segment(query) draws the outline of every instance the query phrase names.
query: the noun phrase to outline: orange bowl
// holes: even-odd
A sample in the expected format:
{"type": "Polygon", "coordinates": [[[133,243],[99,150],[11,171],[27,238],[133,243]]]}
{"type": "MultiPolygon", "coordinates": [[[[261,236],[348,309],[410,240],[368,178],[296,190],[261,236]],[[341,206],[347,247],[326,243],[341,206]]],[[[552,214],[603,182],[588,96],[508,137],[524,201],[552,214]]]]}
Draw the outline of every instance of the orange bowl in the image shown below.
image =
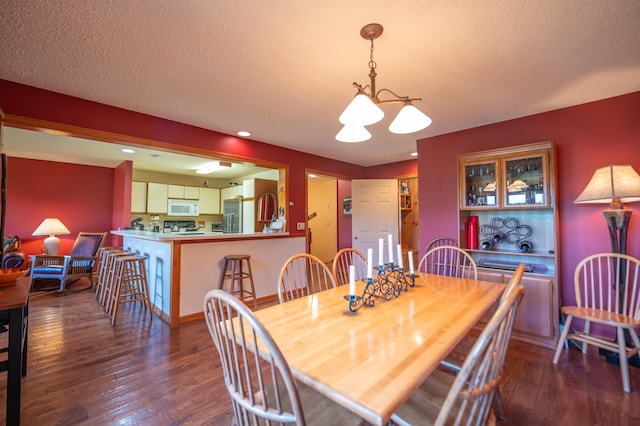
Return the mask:
{"type": "Polygon", "coordinates": [[[24,276],[27,272],[27,270],[20,270],[17,268],[2,268],[0,271],[0,283],[7,283],[14,282],[18,279],[24,276]]]}

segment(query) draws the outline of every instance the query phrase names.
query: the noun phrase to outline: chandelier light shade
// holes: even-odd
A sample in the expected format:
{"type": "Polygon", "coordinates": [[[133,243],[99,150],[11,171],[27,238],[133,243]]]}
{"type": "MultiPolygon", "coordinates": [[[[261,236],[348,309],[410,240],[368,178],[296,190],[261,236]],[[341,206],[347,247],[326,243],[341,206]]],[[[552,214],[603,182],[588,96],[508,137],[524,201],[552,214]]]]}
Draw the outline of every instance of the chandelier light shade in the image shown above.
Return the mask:
{"type": "Polygon", "coordinates": [[[341,142],[352,143],[360,142],[368,140],[372,137],[371,133],[362,125],[345,125],[336,136],[336,139],[341,142]]]}
{"type": "Polygon", "coordinates": [[[606,203],[610,204],[611,209],[623,209],[623,203],[635,202],[640,201],[640,175],[629,165],[611,165],[597,169],[587,186],[573,203],[606,203]]]}
{"type": "Polygon", "coordinates": [[[368,95],[363,92],[359,92],[339,117],[340,123],[353,126],[364,126],[374,124],[383,119],[384,113],[371,99],[368,95]]]}
{"type": "Polygon", "coordinates": [[[396,134],[407,134],[419,131],[429,126],[432,122],[431,118],[426,115],[414,106],[411,102],[407,101],[398,114],[389,126],[389,131],[396,134]]]}
{"type": "Polygon", "coordinates": [[[54,235],[57,234],[70,234],[70,232],[66,226],[57,218],[45,218],[33,233],[32,236],[49,235],[44,241],[44,252],[48,255],[57,255],[58,253],[60,242],[59,238],[54,235]]]}
{"type": "Polygon", "coordinates": [[[336,136],[337,140],[344,142],[361,142],[369,139],[372,135],[364,127],[378,122],[384,118],[384,113],[380,106],[391,103],[402,103],[403,107],[389,126],[389,131],[396,134],[405,134],[412,133],[422,130],[430,125],[433,120],[413,105],[413,102],[419,102],[421,98],[411,98],[407,96],[399,96],[389,89],[381,89],[376,91],[376,64],[373,58],[374,40],[382,34],[383,28],[381,24],[373,23],[364,26],[360,31],[360,35],[371,43],[369,69],[370,84],[365,86],[354,82],[353,84],[357,91],[356,95],[339,117],[339,122],[345,126],[336,136]],[[387,99],[381,99],[380,94],[384,92],[392,97],[387,99]]]}

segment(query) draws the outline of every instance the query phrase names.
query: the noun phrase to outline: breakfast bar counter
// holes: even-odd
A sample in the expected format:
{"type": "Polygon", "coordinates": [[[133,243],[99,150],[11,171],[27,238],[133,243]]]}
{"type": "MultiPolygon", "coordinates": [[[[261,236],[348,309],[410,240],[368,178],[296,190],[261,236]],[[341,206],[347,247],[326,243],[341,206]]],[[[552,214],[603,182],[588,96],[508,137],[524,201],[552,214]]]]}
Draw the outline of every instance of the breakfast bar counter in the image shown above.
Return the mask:
{"type": "Polygon", "coordinates": [[[147,272],[151,302],[154,306],[154,312],[171,325],[198,319],[203,317],[203,298],[208,291],[217,287],[220,280],[224,256],[232,254],[246,254],[251,256],[251,265],[257,299],[277,295],[277,279],[282,265],[291,256],[305,251],[306,238],[304,234],[291,235],[285,232],[275,233],[231,234],[186,232],[180,233],[165,233],[130,230],[112,230],[112,234],[122,237],[122,248],[147,256],[147,272]]]}

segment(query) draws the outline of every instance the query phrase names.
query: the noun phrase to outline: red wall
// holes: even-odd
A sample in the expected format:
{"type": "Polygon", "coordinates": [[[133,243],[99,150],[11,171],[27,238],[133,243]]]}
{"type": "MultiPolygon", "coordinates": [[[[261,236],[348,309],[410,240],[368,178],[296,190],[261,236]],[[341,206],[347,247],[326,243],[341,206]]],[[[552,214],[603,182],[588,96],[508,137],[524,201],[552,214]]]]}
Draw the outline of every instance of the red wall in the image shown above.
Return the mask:
{"type": "MultiPolygon", "coordinates": [[[[607,227],[601,213],[608,205],[573,204],[574,200],[584,188],[597,168],[611,164],[631,164],[640,174],[640,91],[631,94],[490,125],[420,140],[418,146],[420,217],[420,243],[422,248],[433,238],[444,235],[457,235],[457,154],[548,140],[554,140],[556,147],[561,269],[560,273],[564,304],[574,304],[573,273],[578,262],[589,254],[611,251],[607,227]]],[[[630,222],[627,253],[640,258],[640,203],[632,203],[624,207],[636,211],[630,222]]]]}
{"type": "MultiPolygon", "coordinates": [[[[6,114],[26,117],[130,136],[138,137],[161,142],[168,148],[186,146],[207,150],[213,155],[223,154],[289,165],[289,196],[294,205],[288,209],[288,224],[305,221],[305,199],[306,169],[308,168],[334,175],[350,176],[356,178],[362,178],[366,175],[364,167],[250,140],[220,133],[164,119],[109,106],[0,79],[0,104],[6,114]]],[[[288,229],[292,233],[305,233],[292,226],[288,229]]],[[[334,143],[334,140],[326,141],[318,140],[317,143],[334,143]]]]}
{"type": "Polygon", "coordinates": [[[105,232],[111,229],[113,206],[112,202],[114,169],[62,163],[9,157],[7,161],[7,183],[6,196],[7,206],[5,220],[5,234],[10,235],[14,234],[20,236],[22,243],[21,251],[28,255],[41,253],[42,243],[46,236],[32,236],[33,232],[45,217],[58,217],[70,231],[70,235],[58,235],[61,241],[60,253],[65,255],[69,252],[78,232],[105,232]]]}
{"type": "Polygon", "coordinates": [[[366,170],[366,179],[386,179],[399,177],[418,176],[418,161],[415,159],[369,167],[366,170]]]}

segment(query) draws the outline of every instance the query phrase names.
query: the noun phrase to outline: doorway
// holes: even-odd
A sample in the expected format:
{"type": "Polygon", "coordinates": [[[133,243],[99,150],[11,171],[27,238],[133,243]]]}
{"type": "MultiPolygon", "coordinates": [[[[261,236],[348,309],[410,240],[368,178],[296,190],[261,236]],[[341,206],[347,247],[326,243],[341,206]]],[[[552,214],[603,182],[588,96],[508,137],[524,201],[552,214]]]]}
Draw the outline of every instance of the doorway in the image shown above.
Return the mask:
{"type": "Polygon", "coordinates": [[[327,264],[331,262],[337,252],[338,246],[338,228],[337,224],[338,208],[337,202],[338,194],[336,177],[307,172],[307,236],[308,252],[317,257],[327,264]]]}

